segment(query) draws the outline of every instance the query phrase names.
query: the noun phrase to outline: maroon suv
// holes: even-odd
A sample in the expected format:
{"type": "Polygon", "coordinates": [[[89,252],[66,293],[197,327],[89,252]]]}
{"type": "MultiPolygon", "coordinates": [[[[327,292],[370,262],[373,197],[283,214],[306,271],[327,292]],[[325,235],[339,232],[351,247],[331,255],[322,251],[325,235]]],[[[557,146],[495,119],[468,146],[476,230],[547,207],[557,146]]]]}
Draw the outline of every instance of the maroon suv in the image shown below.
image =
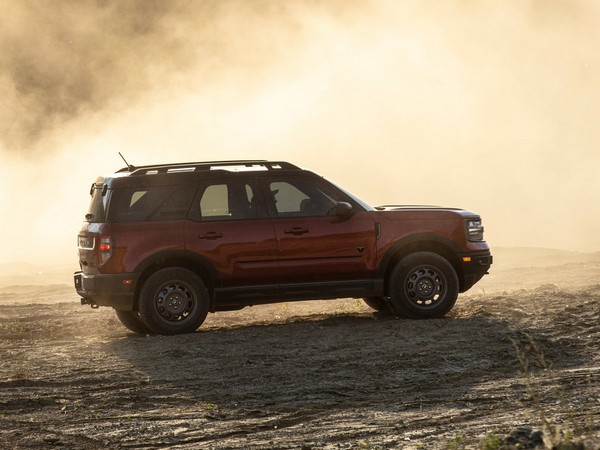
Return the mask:
{"type": "Polygon", "coordinates": [[[123,168],[112,176],[98,178],[91,188],[91,203],[78,238],[81,271],[75,274],[75,286],[83,304],[113,307],[122,323],[133,332],[168,334],[192,332],[200,326],[209,312],[238,309],[252,305],[298,300],[359,297],[376,310],[388,310],[400,317],[415,318],[442,317],[453,307],[459,293],[468,290],[487,272],[492,262],[490,251],[484,239],[482,222],[478,215],[459,209],[419,206],[385,206],[374,208],[319,175],[287,163],[261,160],[189,163],[123,168]]]}

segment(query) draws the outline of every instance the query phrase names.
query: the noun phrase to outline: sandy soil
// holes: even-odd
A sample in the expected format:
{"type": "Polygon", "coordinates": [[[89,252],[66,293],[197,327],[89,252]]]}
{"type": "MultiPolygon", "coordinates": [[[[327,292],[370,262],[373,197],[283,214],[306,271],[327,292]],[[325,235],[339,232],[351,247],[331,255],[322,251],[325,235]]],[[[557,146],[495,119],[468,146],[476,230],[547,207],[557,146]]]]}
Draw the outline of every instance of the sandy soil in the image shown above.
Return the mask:
{"type": "Polygon", "coordinates": [[[318,449],[375,448],[477,448],[489,432],[508,441],[523,437],[531,445],[530,431],[543,430],[547,442],[555,437],[542,422],[589,442],[586,448],[599,448],[600,424],[600,284],[600,256],[533,249],[498,249],[493,273],[462,297],[446,319],[418,321],[400,320],[375,314],[359,300],[290,303],[250,308],[237,312],[212,314],[198,332],[180,337],[136,337],[120,325],[111,309],[94,310],[80,306],[71,286],[63,284],[0,285],[0,448],[314,448],[318,449]]]}

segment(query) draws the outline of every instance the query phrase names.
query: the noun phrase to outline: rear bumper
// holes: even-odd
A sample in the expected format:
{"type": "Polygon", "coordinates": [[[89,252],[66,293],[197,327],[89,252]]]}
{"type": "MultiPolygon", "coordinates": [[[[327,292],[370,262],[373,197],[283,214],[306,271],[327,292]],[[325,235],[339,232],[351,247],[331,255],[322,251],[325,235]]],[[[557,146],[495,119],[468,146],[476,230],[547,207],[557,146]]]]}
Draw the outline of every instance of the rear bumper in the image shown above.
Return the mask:
{"type": "Polygon", "coordinates": [[[75,272],[74,277],[74,284],[77,292],[82,298],[82,304],[88,304],[92,306],[107,306],[122,310],[133,310],[135,294],[135,288],[140,275],[135,273],[117,274],[105,274],[89,275],[82,272],[75,272]]]}
{"type": "Polygon", "coordinates": [[[493,257],[489,251],[483,252],[461,254],[461,259],[463,277],[461,284],[460,292],[464,292],[471,288],[475,284],[487,273],[493,262],[493,257]]]}

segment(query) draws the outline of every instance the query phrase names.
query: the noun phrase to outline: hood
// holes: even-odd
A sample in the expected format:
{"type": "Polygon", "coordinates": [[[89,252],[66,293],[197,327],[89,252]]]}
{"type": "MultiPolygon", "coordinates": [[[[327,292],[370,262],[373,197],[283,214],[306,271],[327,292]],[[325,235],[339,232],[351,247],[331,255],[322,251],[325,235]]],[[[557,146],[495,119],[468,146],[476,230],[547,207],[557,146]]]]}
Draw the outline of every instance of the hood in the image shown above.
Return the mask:
{"type": "Polygon", "coordinates": [[[381,211],[412,210],[459,210],[454,208],[447,208],[438,206],[428,205],[384,205],[375,207],[376,211],[381,211]]]}
{"type": "Polygon", "coordinates": [[[445,219],[461,217],[462,218],[479,218],[479,215],[457,208],[423,205],[383,205],[375,208],[376,213],[390,218],[417,219],[445,219]]]}

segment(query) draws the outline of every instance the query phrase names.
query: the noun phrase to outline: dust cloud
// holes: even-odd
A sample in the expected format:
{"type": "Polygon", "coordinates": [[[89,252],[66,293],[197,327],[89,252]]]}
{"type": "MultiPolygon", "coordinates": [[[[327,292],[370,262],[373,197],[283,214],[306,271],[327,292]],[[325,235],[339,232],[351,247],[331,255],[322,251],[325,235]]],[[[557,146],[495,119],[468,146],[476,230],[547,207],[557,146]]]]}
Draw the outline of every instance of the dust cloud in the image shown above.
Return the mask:
{"type": "Polygon", "coordinates": [[[600,131],[600,7],[591,0],[447,2],[395,1],[127,1],[0,1],[3,23],[0,31],[0,213],[2,218],[0,262],[76,263],[75,239],[88,199],[88,188],[95,177],[123,166],[117,152],[122,152],[132,164],[209,159],[263,158],[288,160],[327,176],[372,203],[435,204],[463,207],[482,214],[491,246],[542,246],[584,251],[600,251],[600,219],[597,208],[600,131]]]}

